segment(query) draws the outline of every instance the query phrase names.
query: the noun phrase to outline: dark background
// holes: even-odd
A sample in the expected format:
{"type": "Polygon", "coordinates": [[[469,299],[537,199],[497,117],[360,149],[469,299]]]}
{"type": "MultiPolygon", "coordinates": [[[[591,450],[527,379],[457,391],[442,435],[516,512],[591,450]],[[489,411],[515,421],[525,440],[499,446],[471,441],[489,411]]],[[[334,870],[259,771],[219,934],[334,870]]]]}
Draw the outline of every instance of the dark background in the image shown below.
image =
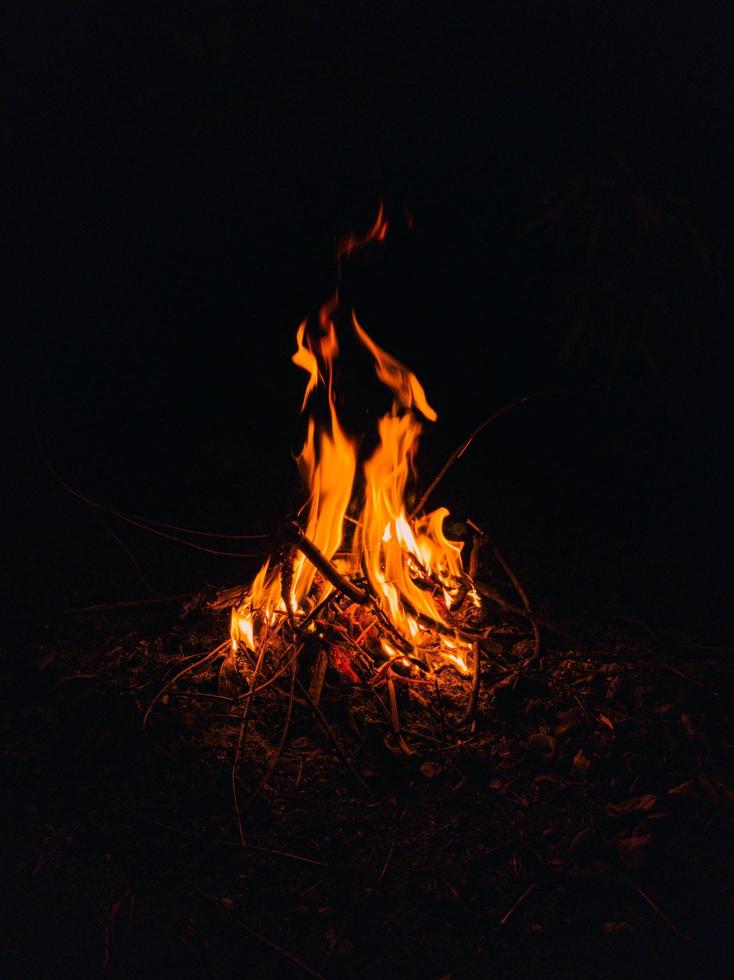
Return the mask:
{"type": "MultiPolygon", "coordinates": [[[[492,529],[536,597],[549,600],[562,614],[624,615],[715,640],[730,628],[731,472],[729,443],[731,344],[731,72],[727,32],[716,11],[657,14],[643,7],[625,19],[592,5],[494,4],[471,16],[418,4],[150,4],[138,9],[84,2],[69,9],[45,4],[15,8],[3,48],[9,109],[2,133],[8,173],[9,311],[5,319],[7,555],[2,586],[22,649],[38,624],[72,605],[146,595],[141,578],[107,526],[133,551],[152,590],[159,595],[251,577],[255,561],[206,558],[85,509],[54,482],[37,447],[38,433],[53,464],[79,490],[114,507],[189,526],[238,532],[270,530],[296,499],[291,451],[299,447],[302,376],[290,363],[296,325],[334,289],[334,242],[344,231],[369,227],[381,197],[392,221],[389,242],[349,264],[343,285],[370,333],[417,372],[440,419],[423,441],[422,472],[429,476],[474,425],[504,403],[530,391],[558,390],[496,423],[451,472],[436,500],[492,529]]],[[[354,423],[373,420],[385,403],[345,350],[354,423]]]]}

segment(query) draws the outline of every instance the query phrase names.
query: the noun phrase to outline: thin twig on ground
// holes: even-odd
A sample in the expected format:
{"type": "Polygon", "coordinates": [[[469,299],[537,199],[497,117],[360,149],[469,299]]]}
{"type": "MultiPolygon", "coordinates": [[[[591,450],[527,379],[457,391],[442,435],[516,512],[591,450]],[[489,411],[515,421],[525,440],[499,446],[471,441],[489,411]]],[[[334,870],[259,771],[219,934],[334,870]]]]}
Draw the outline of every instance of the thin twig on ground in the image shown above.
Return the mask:
{"type": "Polygon", "coordinates": [[[500,921],[500,926],[506,925],[515,912],[536,887],[535,883],[531,883],[511,907],[503,916],[500,921]]]}
{"type": "Polygon", "coordinates": [[[514,409],[534,399],[560,393],[558,390],[548,390],[523,396],[504,406],[482,421],[454,451],[424,493],[411,512],[411,518],[421,511],[432,494],[444,477],[449,468],[462,457],[473,441],[481,432],[493,422],[514,409]]]}

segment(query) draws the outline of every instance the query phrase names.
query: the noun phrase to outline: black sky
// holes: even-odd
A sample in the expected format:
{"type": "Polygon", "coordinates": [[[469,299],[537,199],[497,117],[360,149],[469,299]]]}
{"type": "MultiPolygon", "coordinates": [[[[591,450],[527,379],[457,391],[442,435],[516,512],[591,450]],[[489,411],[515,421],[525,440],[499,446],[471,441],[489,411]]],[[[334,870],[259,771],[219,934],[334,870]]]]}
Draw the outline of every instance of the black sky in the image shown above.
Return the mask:
{"type": "MultiPolygon", "coordinates": [[[[288,363],[296,324],[334,288],[334,239],[351,227],[366,227],[383,197],[396,231],[383,250],[350,270],[348,288],[375,337],[416,369],[439,410],[440,425],[426,446],[427,470],[484,415],[525,391],[560,387],[564,395],[492,437],[447,488],[448,502],[500,524],[543,589],[552,593],[556,577],[590,580],[600,596],[621,593],[626,603],[679,608],[691,579],[704,628],[716,616],[725,587],[731,469],[728,462],[732,175],[730,54],[720,10],[610,12],[606,5],[493,4],[473,14],[423,5],[181,4],[15,6],[2,48],[8,81],[3,139],[8,172],[8,457],[12,479],[11,544],[22,559],[9,578],[28,595],[79,579],[101,594],[108,585],[98,566],[121,562],[117,551],[90,552],[89,515],[60,493],[37,454],[37,430],[61,471],[89,494],[126,509],[208,526],[269,527],[293,498],[290,452],[297,444],[299,379],[288,363]],[[585,358],[559,359],[580,285],[595,298],[590,323],[613,303],[626,315],[659,296],[671,312],[652,332],[654,370],[630,340],[610,383],[607,333],[598,326],[585,358]],[[630,215],[640,216],[639,200],[671,218],[638,266],[630,215]],[[585,250],[599,206],[611,256],[590,272],[585,250]],[[538,218],[581,186],[569,217],[528,233],[538,218]]],[[[163,590],[167,557],[151,558],[163,590]]]]}

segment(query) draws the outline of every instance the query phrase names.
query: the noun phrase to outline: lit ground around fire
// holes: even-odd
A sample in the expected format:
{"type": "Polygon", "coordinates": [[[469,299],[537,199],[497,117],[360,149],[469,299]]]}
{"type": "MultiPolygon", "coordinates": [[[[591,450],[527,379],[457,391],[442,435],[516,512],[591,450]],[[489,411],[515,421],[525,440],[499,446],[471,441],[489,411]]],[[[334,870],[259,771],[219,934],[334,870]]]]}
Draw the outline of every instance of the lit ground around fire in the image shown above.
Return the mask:
{"type": "MultiPolygon", "coordinates": [[[[18,898],[3,917],[6,975],[81,976],[106,968],[110,976],[343,976],[458,977],[491,976],[714,976],[730,942],[732,844],[727,829],[734,800],[731,772],[733,675],[725,652],[686,648],[630,622],[619,628],[579,623],[582,640],[572,648],[546,635],[541,663],[526,672],[517,670],[530,651],[528,634],[499,620],[496,635],[504,652],[484,665],[477,735],[458,725],[470,692],[467,683],[443,674],[441,702],[418,703],[398,684],[401,724],[414,755],[395,754],[388,718],[369,691],[329,673],[322,698],[323,714],[367,789],[358,784],[305,704],[297,704],[279,766],[256,802],[242,814],[246,847],[238,843],[229,781],[242,708],[218,699],[214,670],[195,671],[158,702],[144,733],[143,713],[165,679],[220,641],[224,618],[208,611],[202,598],[184,603],[154,604],[67,616],[54,624],[40,659],[4,682],[19,706],[5,723],[6,791],[23,803],[8,816],[9,864],[3,879],[16,882],[18,898]]],[[[240,769],[243,800],[257,784],[282,729],[284,700],[264,698],[255,705],[240,769]]]]}

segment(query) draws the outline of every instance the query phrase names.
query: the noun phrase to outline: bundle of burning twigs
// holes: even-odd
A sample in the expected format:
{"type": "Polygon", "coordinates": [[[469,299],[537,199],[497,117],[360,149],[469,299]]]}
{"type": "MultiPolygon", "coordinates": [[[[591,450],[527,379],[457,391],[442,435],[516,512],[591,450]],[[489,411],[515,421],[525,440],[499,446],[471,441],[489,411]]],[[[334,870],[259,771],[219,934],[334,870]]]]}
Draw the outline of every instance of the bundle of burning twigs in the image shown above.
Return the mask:
{"type": "MultiPolygon", "coordinates": [[[[448,469],[485,425],[526,398],[505,408],[480,425],[455,452],[412,510],[407,507],[408,486],[415,473],[415,457],[424,422],[438,419],[417,377],[369,336],[354,313],[341,310],[338,290],[320,309],[314,321],[304,320],[297,329],[294,363],[308,374],[302,410],[308,410],[307,437],[297,461],[309,496],[297,519],[287,523],[273,541],[272,553],[248,588],[221,593],[214,608],[231,608],[230,645],[224,654],[220,678],[222,693],[236,696],[248,690],[250,705],[257,691],[281,683],[289,669],[301,694],[317,711],[325,678],[330,670],[348,683],[387,688],[394,734],[403,750],[394,685],[409,685],[417,694],[422,687],[435,685],[444,671],[472,682],[468,717],[475,719],[482,653],[499,653],[500,647],[489,638],[492,627],[485,604],[488,598],[510,610],[502,599],[485,588],[483,598],[475,583],[479,550],[486,537],[477,526],[467,568],[462,558],[465,541],[449,539],[443,530],[448,509],[425,510],[426,502],[448,469]],[[335,363],[339,355],[337,324],[349,320],[358,341],[371,355],[377,377],[393,394],[392,407],[377,423],[377,445],[367,459],[360,458],[360,442],[343,430],[337,409],[335,363]],[[298,664],[312,657],[307,679],[298,674],[298,664]]],[[[374,225],[365,236],[349,236],[339,247],[338,258],[386,236],[387,224],[381,208],[374,225]]],[[[539,626],[523,588],[495,547],[495,554],[522,599],[518,612],[532,624],[537,658],[540,641],[539,626]]]]}
{"type": "MultiPolygon", "coordinates": [[[[208,606],[230,612],[230,637],[177,671],[149,702],[143,724],[167,697],[213,700],[225,713],[207,712],[207,721],[224,718],[238,730],[231,772],[236,816],[243,842],[242,812],[267,786],[286,747],[296,704],[312,713],[357,781],[367,788],[354,763],[370,725],[389,729],[383,744],[400,756],[414,755],[413,735],[448,748],[476,731],[482,674],[503,685],[540,660],[542,627],[573,643],[563,629],[534,609],[523,586],[494,541],[470,520],[453,529],[456,541],[445,534],[446,507],[429,511],[425,506],[446,473],[490,423],[529,400],[527,395],[491,414],[463,441],[412,508],[407,504],[422,425],[438,418],[416,376],[368,335],[353,312],[340,310],[338,290],[320,309],[315,322],[304,321],[298,328],[293,362],[309,375],[301,411],[308,409],[306,441],[297,460],[308,497],[295,519],[285,522],[275,535],[236,535],[270,540],[270,554],[249,586],[222,590],[208,606]],[[336,407],[338,341],[336,324],[349,321],[360,344],[370,353],[378,379],[392,392],[392,407],[377,423],[375,449],[364,459],[359,439],[344,431],[336,407]],[[496,628],[521,623],[533,638],[522,663],[506,658],[496,628]],[[514,604],[501,589],[478,581],[479,554],[485,547],[519,598],[514,604]],[[345,733],[336,734],[328,718],[326,702],[337,700],[360,745],[347,751],[345,733]],[[256,743],[257,751],[248,753],[248,774],[254,785],[246,803],[239,802],[240,767],[247,744],[256,743]],[[179,681],[196,676],[203,685],[182,691],[179,681]],[[410,730],[400,716],[410,716],[410,730]]],[[[48,464],[63,486],[82,502],[150,532],[215,555],[230,553],[188,541],[181,534],[208,535],[104,507],[69,487],[48,464]]],[[[374,226],[365,236],[350,236],[340,245],[339,258],[387,234],[381,208],[374,226]]]]}
{"type": "MultiPolygon", "coordinates": [[[[327,671],[336,672],[345,684],[387,689],[393,732],[402,751],[409,751],[400,733],[394,684],[410,684],[419,698],[418,688],[437,685],[440,674],[451,669],[460,678],[473,678],[473,688],[478,686],[482,653],[499,652],[500,647],[491,640],[485,607],[468,573],[456,584],[450,609],[446,607],[445,586],[437,580],[423,579],[420,587],[431,591],[442,614],[441,620],[433,619],[410,607],[406,618],[413,626],[410,639],[397,628],[382,607],[367,575],[349,579],[310,541],[294,521],[282,530],[281,558],[277,574],[281,589],[280,606],[265,614],[256,650],[239,627],[239,616],[248,609],[249,594],[243,596],[240,590],[224,590],[214,602],[214,608],[232,607],[232,644],[223,664],[220,678],[222,691],[233,694],[268,683],[274,683],[299,662],[310,664],[307,683],[296,677],[296,684],[312,707],[318,707],[327,671]],[[313,593],[317,596],[327,593],[305,615],[288,609],[287,597],[292,585],[298,553],[315,567],[313,593]]],[[[476,710],[476,700],[473,696],[469,714],[476,710]]]]}
{"type": "MultiPolygon", "coordinates": [[[[293,362],[308,374],[302,410],[308,410],[306,441],[297,460],[308,497],[295,519],[287,522],[271,537],[270,554],[249,586],[222,590],[211,604],[215,610],[230,610],[230,638],[171,678],[149,705],[147,717],[165,692],[174,692],[179,680],[204,668],[207,687],[217,666],[219,687],[216,697],[238,729],[230,779],[241,841],[245,841],[241,815],[270,782],[285,748],[297,705],[311,712],[356,780],[367,788],[355,764],[368,730],[385,730],[384,745],[399,756],[413,756],[414,735],[449,747],[476,730],[483,668],[502,683],[518,672],[491,635],[497,623],[522,622],[532,630],[532,647],[521,670],[539,659],[542,626],[562,632],[535,612],[522,585],[494,542],[470,520],[463,527],[472,534],[468,561],[463,560],[467,541],[446,536],[447,508],[426,509],[427,502],[447,471],[485,426],[528,399],[521,398],[491,415],[460,445],[414,506],[407,504],[423,423],[438,418],[416,376],[368,335],[353,312],[341,311],[338,290],[320,309],[314,322],[306,320],[298,326],[293,362]],[[376,448],[364,459],[360,441],[343,430],[337,409],[338,324],[349,322],[359,342],[371,355],[377,377],[392,392],[392,407],[377,423],[376,448]],[[501,592],[476,580],[480,551],[486,544],[520,599],[515,605],[501,592]],[[336,733],[327,715],[335,700],[352,731],[336,733]],[[250,796],[240,801],[240,768],[247,749],[250,796]]],[[[339,257],[385,236],[387,225],[381,212],[367,236],[350,236],[341,246],[339,257]]]]}

